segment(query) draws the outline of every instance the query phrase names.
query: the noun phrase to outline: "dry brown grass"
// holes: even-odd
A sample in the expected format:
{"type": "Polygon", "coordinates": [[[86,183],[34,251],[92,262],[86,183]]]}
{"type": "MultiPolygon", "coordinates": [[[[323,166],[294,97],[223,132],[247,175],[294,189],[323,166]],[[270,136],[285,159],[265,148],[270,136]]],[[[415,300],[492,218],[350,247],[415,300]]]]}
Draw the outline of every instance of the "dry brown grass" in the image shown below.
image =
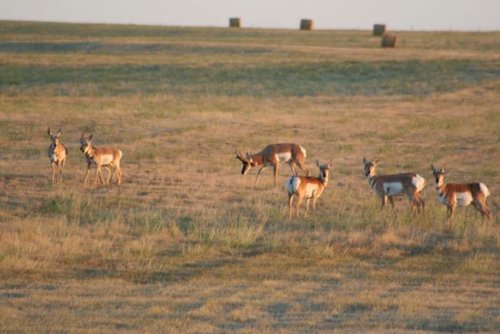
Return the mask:
{"type": "MultiPolygon", "coordinates": [[[[403,44],[388,56],[364,40],[351,48],[350,39],[368,34],[339,32],[341,45],[329,45],[323,32],[312,32],[313,45],[302,44],[300,32],[244,31],[241,40],[227,40],[224,30],[185,30],[187,37],[175,37],[175,53],[107,50],[99,54],[6,52],[0,61],[5,68],[87,68],[91,74],[95,65],[171,64],[173,69],[189,65],[196,70],[174,79],[188,81],[183,90],[152,93],[139,87],[154,80],[145,72],[132,77],[140,82],[116,81],[115,86],[130,86],[132,93],[117,93],[93,79],[83,83],[77,78],[8,84],[4,78],[0,87],[0,301],[0,328],[7,332],[244,332],[433,332],[495,332],[499,330],[498,293],[498,221],[485,224],[472,208],[458,210],[452,231],[445,228],[445,208],[437,203],[429,164],[446,161],[450,171],[448,181],[480,181],[487,184],[496,202],[499,190],[497,165],[500,160],[498,53],[474,50],[469,43],[489,45],[490,34],[480,35],[479,41],[463,33],[446,39],[453,47],[440,46],[440,34],[428,33],[423,42],[436,48],[423,52],[415,41],[424,33],[414,33],[415,50],[403,44]],[[350,64],[348,55],[360,63],[434,61],[444,65],[465,60],[473,72],[458,89],[437,90],[425,95],[411,85],[415,93],[395,94],[396,89],[368,94],[309,94],[298,86],[287,86],[286,78],[267,95],[254,94],[250,84],[235,95],[215,81],[200,90],[191,91],[199,72],[214,65],[228,69],[227,80],[243,66],[274,70],[285,63],[298,65],[284,71],[304,71],[307,80],[330,80],[309,72],[306,65],[322,63],[330,56],[339,67],[350,64]],[[254,174],[242,178],[233,149],[257,151],[268,143],[298,142],[306,147],[311,170],[315,159],[333,161],[332,179],[318,204],[316,216],[290,224],[286,217],[286,195],[281,186],[273,190],[271,172],[265,171],[257,188],[253,189],[254,174]],[[427,179],[425,216],[411,216],[406,200],[397,201],[397,217],[389,210],[380,213],[377,200],[362,175],[362,157],[380,159],[380,173],[414,170],[427,179]],[[119,187],[83,187],[85,163],[77,142],[82,131],[93,133],[97,145],[114,145],[123,151],[124,184],[119,187]],[[70,149],[64,185],[51,185],[47,149],[46,126],[63,127],[63,140],[70,149]],[[473,70],[483,62],[490,65],[490,76],[468,82],[478,74],[473,70]],[[261,53],[214,52],[208,48],[234,46],[238,51],[241,47],[261,53]],[[282,32],[287,44],[270,45],[282,32]]],[[[137,44],[162,44],[157,36],[97,38],[106,46],[117,40],[136,51],[137,44]]],[[[34,40],[22,32],[0,35],[2,41],[34,40]]],[[[75,36],[35,35],[38,40],[78,40],[75,36]]],[[[344,84],[366,86],[364,74],[354,71],[350,75],[363,78],[344,84]]],[[[398,84],[416,80],[419,74],[408,71],[398,84]]],[[[280,171],[280,186],[290,171],[285,165],[280,171]]]]}

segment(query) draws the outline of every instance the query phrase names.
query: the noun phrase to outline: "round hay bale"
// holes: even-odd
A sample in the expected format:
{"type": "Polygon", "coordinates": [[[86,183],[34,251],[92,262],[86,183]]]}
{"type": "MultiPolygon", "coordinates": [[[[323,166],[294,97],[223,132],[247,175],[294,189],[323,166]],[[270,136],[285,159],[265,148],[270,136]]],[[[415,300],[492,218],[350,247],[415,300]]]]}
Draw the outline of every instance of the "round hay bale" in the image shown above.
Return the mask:
{"type": "Polygon", "coordinates": [[[385,48],[388,47],[394,48],[396,43],[397,37],[397,36],[392,34],[384,33],[381,39],[381,47],[385,48]]]}
{"type": "Polygon", "coordinates": [[[236,28],[240,28],[241,26],[241,19],[238,17],[234,17],[229,19],[229,27],[236,28]]]}
{"type": "Polygon", "coordinates": [[[384,24],[374,24],[373,29],[373,35],[376,36],[381,36],[385,33],[386,27],[384,24]]]}
{"type": "Polygon", "coordinates": [[[302,19],[300,22],[300,30],[305,30],[312,31],[314,28],[314,21],[310,19],[302,19]]]}

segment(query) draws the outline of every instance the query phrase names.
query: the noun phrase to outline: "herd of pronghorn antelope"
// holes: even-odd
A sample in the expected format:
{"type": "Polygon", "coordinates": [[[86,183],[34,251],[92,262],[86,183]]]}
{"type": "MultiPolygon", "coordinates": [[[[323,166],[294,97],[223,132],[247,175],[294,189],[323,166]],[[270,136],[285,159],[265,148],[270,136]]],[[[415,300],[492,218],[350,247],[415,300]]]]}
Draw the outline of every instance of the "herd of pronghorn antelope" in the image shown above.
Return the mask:
{"type": "MultiPolygon", "coordinates": [[[[300,145],[292,143],[270,144],[256,154],[248,153],[244,156],[236,149],[236,159],[241,160],[242,166],[241,174],[245,176],[252,167],[259,167],[255,181],[256,187],[261,172],[268,167],[273,167],[274,187],[278,184],[278,171],[281,164],[288,163],[293,175],[285,180],[285,188],[288,195],[289,216],[291,220],[293,201],[296,196],[295,211],[295,217],[299,219],[299,210],[304,198],[306,202],[305,217],[308,212],[311,199],[314,214],[317,201],[327,186],[332,163],[321,163],[316,159],[316,164],[319,169],[319,175],[315,177],[311,176],[305,164],[306,150],[300,145]],[[297,172],[297,165],[307,176],[299,176],[297,172]]],[[[405,195],[409,199],[412,212],[415,208],[420,212],[425,209],[425,202],[421,196],[425,185],[425,179],[416,173],[410,172],[382,175],[378,175],[376,169],[378,160],[372,161],[363,158],[364,172],[370,186],[375,193],[381,200],[381,206],[383,210],[388,200],[394,208],[394,196],[405,195]]],[[[435,179],[437,195],[440,203],[444,204],[448,210],[447,224],[451,225],[451,219],[457,206],[465,207],[471,204],[480,212],[483,217],[489,220],[491,215],[486,199],[491,194],[484,183],[444,183],[445,166],[438,168],[430,165],[435,179]]],[[[95,184],[109,185],[115,178],[118,185],[122,183],[122,171],[120,166],[122,151],[116,148],[104,147],[97,147],[92,144],[92,134],[86,136],[82,133],[80,140],[80,149],[84,155],[87,165],[84,181],[86,185],[92,164],[96,166],[95,184]],[[107,170],[107,178],[103,175],[102,168],[107,170]]],[[[52,168],[52,183],[62,183],[62,171],[68,155],[68,150],[61,140],[61,129],[55,135],[48,127],[48,132],[51,142],[48,149],[48,155],[52,168]]]]}
{"type": "MultiPolygon", "coordinates": [[[[286,144],[272,144],[267,146],[261,151],[255,154],[247,153],[244,158],[240,151],[236,150],[236,158],[244,164],[240,173],[244,175],[253,167],[260,167],[255,181],[255,186],[263,169],[272,166],[274,173],[274,186],[277,187],[277,177],[279,164],[289,163],[293,175],[285,180],[285,188],[288,194],[289,218],[292,218],[293,198],[297,197],[295,208],[295,217],[299,219],[299,208],[305,198],[306,202],[305,217],[308,212],[310,200],[312,200],[313,213],[314,212],[317,199],[322,195],[328,183],[329,173],[332,168],[331,162],[322,165],[316,160],[316,164],[319,169],[319,177],[311,177],[309,171],[305,165],[306,151],[301,145],[290,143],[286,144]],[[302,169],[306,176],[297,176],[296,164],[302,169]]],[[[416,173],[408,172],[385,175],[377,175],[376,168],[378,161],[370,161],[363,157],[364,173],[372,190],[381,198],[381,206],[383,210],[388,200],[394,208],[394,196],[405,195],[409,199],[412,211],[416,209],[420,212],[425,209],[425,202],[421,196],[425,185],[425,179],[416,173]]],[[[436,189],[439,201],[448,208],[448,215],[447,222],[450,226],[452,216],[457,206],[467,206],[472,203],[485,219],[491,219],[491,213],[488,207],[487,197],[491,194],[484,183],[444,184],[444,166],[438,170],[431,166],[436,182],[436,189]]]]}

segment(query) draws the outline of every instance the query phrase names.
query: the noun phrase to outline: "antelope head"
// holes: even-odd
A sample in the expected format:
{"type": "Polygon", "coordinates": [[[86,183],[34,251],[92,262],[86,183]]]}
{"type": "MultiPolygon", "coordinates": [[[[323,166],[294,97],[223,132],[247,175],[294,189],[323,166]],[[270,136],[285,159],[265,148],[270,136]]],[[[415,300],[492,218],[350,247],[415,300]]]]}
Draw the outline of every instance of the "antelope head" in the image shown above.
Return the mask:
{"type": "Polygon", "coordinates": [[[53,143],[54,147],[56,147],[60,142],[61,130],[60,128],[56,134],[55,134],[51,132],[50,127],[49,127],[47,131],[52,143],[53,143]]]}
{"type": "Polygon", "coordinates": [[[367,177],[374,176],[376,173],[376,167],[378,163],[378,160],[372,161],[374,162],[369,161],[364,158],[363,159],[364,169],[365,177],[367,177]]]}
{"type": "Polygon", "coordinates": [[[86,138],[82,132],[82,135],[80,139],[80,143],[81,145],[80,150],[84,153],[86,153],[89,147],[91,147],[91,144],[92,134],[91,134],[87,137],[86,138]]]}
{"type": "Polygon", "coordinates": [[[242,167],[241,174],[244,175],[248,173],[248,172],[255,164],[252,157],[252,154],[247,152],[245,157],[244,158],[240,151],[236,150],[235,151],[236,155],[235,158],[241,161],[243,165],[242,167]]]}
{"type": "Polygon", "coordinates": [[[445,168],[446,164],[442,164],[444,165],[440,168],[435,168],[431,163],[431,169],[433,173],[433,175],[435,179],[436,184],[441,185],[444,181],[445,168]]]}
{"type": "Polygon", "coordinates": [[[329,174],[329,172],[332,167],[332,163],[330,162],[326,164],[320,164],[318,160],[316,160],[316,164],[320,171],[320,175],[319,178],[323,180],[328,180],[329,174]]]}

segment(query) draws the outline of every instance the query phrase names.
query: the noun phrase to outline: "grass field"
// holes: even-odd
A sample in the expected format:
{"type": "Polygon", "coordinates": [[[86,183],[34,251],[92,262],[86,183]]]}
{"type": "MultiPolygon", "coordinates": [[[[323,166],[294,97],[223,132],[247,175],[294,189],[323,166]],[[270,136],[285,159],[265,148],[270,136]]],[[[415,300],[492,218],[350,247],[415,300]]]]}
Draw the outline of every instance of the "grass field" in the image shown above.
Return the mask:
{"type": "Polygon", "coordinates": [[[398,48],[384,51],[369,31],[304,31],[109,25],[88,25],[0,21],[0,332],[189,332],[193,333],[392,332],[500,332],[500,264],[498,212],[500,145],[500,32],[399,32],[398,48]],[[328,187],[319,201],[316,215],[290,222],[287,218],[287,196],[282,186],[290,171],[286,165],[280,170],[279,187],[272,189],[272,172],[264,171],[257,189],[253,187],[255,174],[240,176],[241,163],[234,158],[234,149],[256,152],[269,143],[296,142],[307,148],[307,165],[316,176],[315,159],[334,162],[328,187]],[[362,158],[380,159],[379,172],[415,171],[427,179],[425,215],[411,215],[406,199],[396,201],[396,215],[390,208],[383,213],[363,174],[362,158]],[[473,208],[457,209],[451,229],[446,228],[446,208],[438,203],[429,164],[448,163],[447,182],[484,182],[492,193],[489,203],[495,216],[487,225],[473,208]],[[118,146],[123,152],[124,183],[120,187],[84,186],[85,161],[78,147],[81,133],[93,133],[96,145],[118,146]],[[47,127],[61,131],[69,152],[62,185],[51,185],[47,127]]]}

